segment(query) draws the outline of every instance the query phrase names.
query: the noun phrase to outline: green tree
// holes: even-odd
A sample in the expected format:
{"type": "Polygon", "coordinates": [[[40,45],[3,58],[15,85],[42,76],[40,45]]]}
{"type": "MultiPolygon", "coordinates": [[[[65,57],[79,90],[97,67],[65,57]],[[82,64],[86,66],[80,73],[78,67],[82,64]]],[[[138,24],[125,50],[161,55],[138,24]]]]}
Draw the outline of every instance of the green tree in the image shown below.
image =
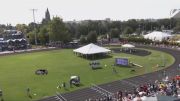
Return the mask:
{"type": "Polygon", "coordinates": [[[49,36],[48,31],[46,26],[44,26],[40,28],[40,31],[38,35],[38,38],[41,44],[45,44],[49,42],[49,36]]]}
{"type": "Polygon", "coordinates": [[[80,43],[83,44],[87,43],[86,37],[83,35],[81,35],[80,39],[80,43]]]}
{"type": "MultiPolygon", "coordinates": [[[[135,30],[139,27],[137,20],[133,19],[131,19],[127,21],[127,25],[134,31],[135,30]]],[[[126,29],[126,28],[125,27],[125,29],[126,29]]]]}
{"type": "Polygon", "coordinates": [[[25,34],[27,34],[28,28],[29,27],[25,24],[17,24],[16,27],[16,29],[20,31],[25,34]]]}
{"type": "Polygon", "coordinates": [[[132,34],[133,33],[133,29],[130,27],[126,27],[123,32],[125,34],[132,34]]]}
{"type": "Polygon", "coordinates": [[[96,31],[90,31],[87,36],[87,42],[92,43],[96,43],[97,41],[97,35],[96,31]]]}
{"type": "Polygon", "coordinates": [[[175,28],[173,29],[174,31],[174,33],[180,32],[180,21],[178,19],[178,21],[175,28]]]}
{"type": "Polygon", "coordinates": [[[28,32],[30,32],[34,30],[40,28],[37,26],[39,25],[33,22],[32,22],[28,24],[28,32]]]}
{"type": "Polygon", "coordinates": [[[119,38],[119,30],[116,28],[114,28],[110,30],[111,38],[119,38]]]}
{"type": "Polygon", "coordinates": [[[58,17],[54,17],[52,21],[50,21],[49,28],[49,37],[50,41],[60,41],[64,42],[68,40],[67,38],[69,38],[69,37],[68,33],[69,35],[67,28],[66,28],[64,23],[63,23],[62,19],[58,17]]]}
{"type": "Polygon", "coordinates": [[[34,44],[35,44],[35,31],[32,31],[28,33],[27,34],[28,37],[29,43],[34,44]]]}
{"type": "Polygon", "coordinates": [[[180,32],[180,26],[176,26],[173,30],[174,30],[174,33],[180,32]]]}

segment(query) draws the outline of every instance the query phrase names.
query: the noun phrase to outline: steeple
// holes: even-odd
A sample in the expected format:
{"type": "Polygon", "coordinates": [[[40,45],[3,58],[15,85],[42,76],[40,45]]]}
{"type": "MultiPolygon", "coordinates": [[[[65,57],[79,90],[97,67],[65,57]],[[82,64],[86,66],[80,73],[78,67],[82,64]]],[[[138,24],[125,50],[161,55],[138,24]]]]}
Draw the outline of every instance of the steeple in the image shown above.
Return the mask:
{"type": "Polygon", "coordinates": [[[50,15],[48,8],[47,9],[45,13],[45,19],[46,21],[50,21],[51,20],[50,15]]]}

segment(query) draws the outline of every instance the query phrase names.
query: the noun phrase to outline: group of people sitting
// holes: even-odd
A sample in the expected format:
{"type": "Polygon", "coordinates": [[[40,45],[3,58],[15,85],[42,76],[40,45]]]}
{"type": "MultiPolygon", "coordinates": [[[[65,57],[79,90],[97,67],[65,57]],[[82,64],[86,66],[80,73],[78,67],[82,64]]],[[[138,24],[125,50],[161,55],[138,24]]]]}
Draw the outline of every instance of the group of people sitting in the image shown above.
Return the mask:
{"type": "Polygon", "coordinates": [[[35,71],[35,74],[38,75],[47,75],[48,73],[49,72],[45,69],[39,69],[35,71]]]}
{"type": "Polygon", "coordinates": [[[178,79],[171,79],[173,80],[160,81],[156,80],[154,84],[148,83],[140,85],[137,87],[133,87],[132,92],[124,91],[124,92],[120,90],[116,93],[115,92],[114,96],[107,96],[107,95],[100,98],[94,99],[90,99],[86,101],[145,101],[149,98],[151,97],[154,98],[158,95],[159,96],[170,96],[178,99],[179,97],[179,100],[178,101],[180,100],[180,80],[178,79]],[[179,89],[179,93],[178,91],[179,89]]]}
{"type": "Polygon", "coordinates": [[[93,69],[101,68],[101,66],[99,61],[93,61],[89,63],[90,67],[93,69]]]}

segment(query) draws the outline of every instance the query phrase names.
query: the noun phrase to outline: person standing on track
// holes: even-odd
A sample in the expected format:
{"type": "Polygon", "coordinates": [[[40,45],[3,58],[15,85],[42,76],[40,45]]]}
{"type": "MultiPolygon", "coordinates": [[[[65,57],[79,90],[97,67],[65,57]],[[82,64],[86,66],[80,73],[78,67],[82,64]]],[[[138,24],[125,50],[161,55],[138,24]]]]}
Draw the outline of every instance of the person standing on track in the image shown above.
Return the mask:
{"type": "Polygon", "coordinates": [[[180,70],[180,63],[178,66],[178,70],[180,70]]]}

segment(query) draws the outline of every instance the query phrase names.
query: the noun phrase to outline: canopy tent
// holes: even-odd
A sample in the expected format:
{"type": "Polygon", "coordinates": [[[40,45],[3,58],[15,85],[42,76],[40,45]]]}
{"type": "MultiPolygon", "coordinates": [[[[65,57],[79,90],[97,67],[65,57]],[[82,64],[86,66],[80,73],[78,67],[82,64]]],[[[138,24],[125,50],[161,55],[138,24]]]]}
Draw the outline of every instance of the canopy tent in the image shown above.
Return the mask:
{"type": "Polygon", "coordinates": [[[125,44],[121,46],[124,48],[134,48],[136,46],[129,44],[125,44]]]}
{"type": "Polygon", "coordinates": [[[96,45],[92,43],[87,45],[74,50],[72,50],[76,53],[79,53],[84,55],[88,55],[102,53],[106,53],[110,52],[110,50],[96,45]]]}
{"type": "Polygon", "coordinates": [[[176,19],[180,18],[180,9],[173,9],[171,12],[171,17],[176,19]]]}
{"type": "Polygon", "coordinates": [[[179,40],[177,41],[176,42],[176,43],[180,43],[180,40],[179,40]]]}
{"type": "Polygon", "coordinates": [[[162,32],[158,31],[154,31],[154,32],[144,35],[145,40],[146,39],[149,39],[153,41],[161,41],[166,40],[172,37],[172,35],[162,32]]]}
{"type": "Polygon", "coordinates": [[[121,51],[130,53],[135,52],[134,46],[135,48],[135,46],[131,44],[125,44],[120,47],[122,47],[121,51]]]}

